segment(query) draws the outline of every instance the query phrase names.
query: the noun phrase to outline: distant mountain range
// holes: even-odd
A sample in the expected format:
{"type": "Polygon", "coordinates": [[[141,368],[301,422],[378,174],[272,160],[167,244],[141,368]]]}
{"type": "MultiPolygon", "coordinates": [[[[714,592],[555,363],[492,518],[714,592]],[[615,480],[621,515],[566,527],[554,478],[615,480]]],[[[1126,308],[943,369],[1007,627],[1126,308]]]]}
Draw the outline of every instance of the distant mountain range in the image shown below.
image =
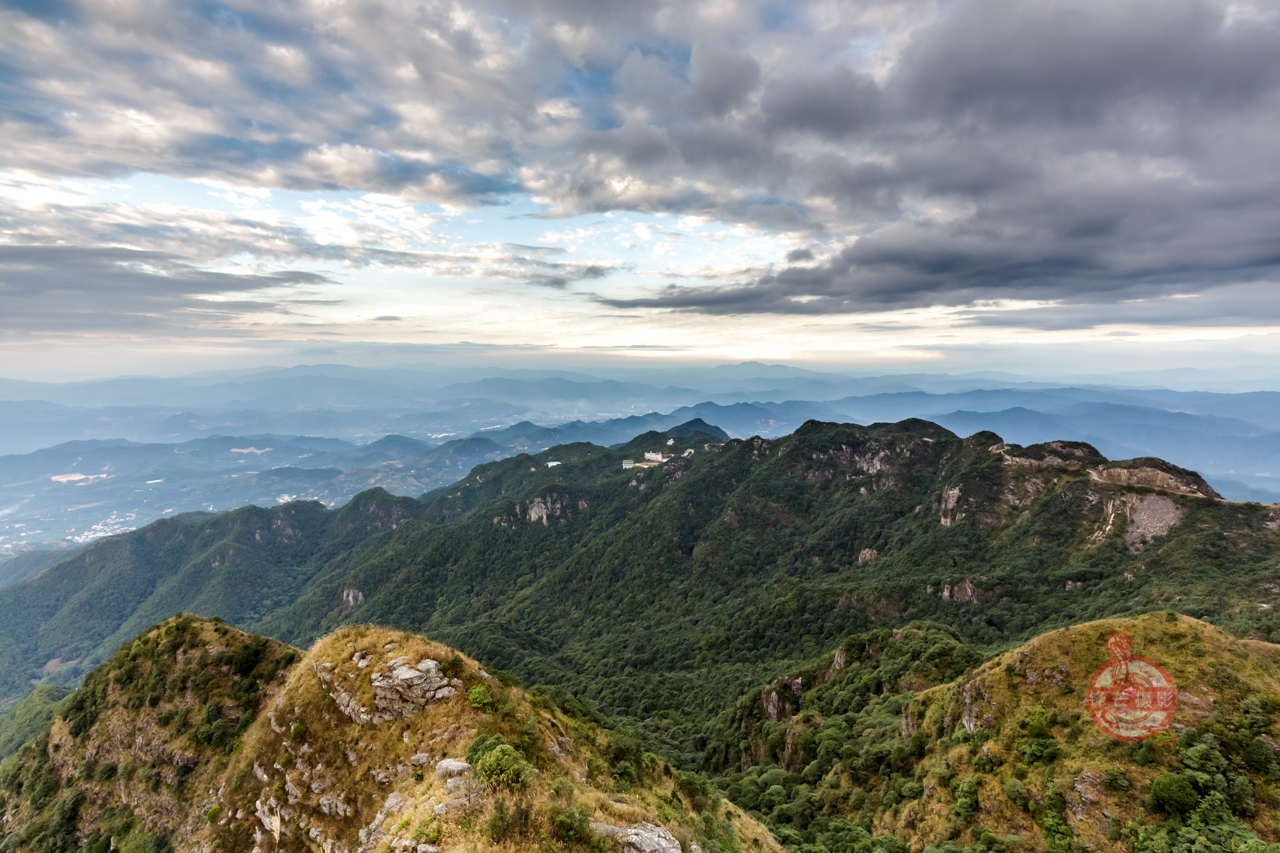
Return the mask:
{"type": "Polygon", "coordinates": [[[313,498],[332,506],[375,484],[399,495],[413,495],[461,479],[475,464],[565,443],[588,441],[605,446],[696,419],[737,437],[788,435],[808,420],[870,424],[920,416],[964,435],[989,429],[1023,445],[1059,438],[1089,442],[1111,458],[1157,456],[1202,473],[1230,500],[1280,502],[1280,392],[1220,393],[1095,385],[1058,386],[1003,374],[856,377],[749,363],[703,370],[631,371],[618,380],[564,371],[511,371],[495,376],[478,369],[368,369],[329,365],[221,373],[168,379],[140,378],[61,384],[1,381],[0,448],[14,453],[0,458],[0,555],[31,542],[74,542],[130,528],[172,513],[313,498]]]}
{"type": "MultiPolygon", "coordinates": [[[[554,445],[588,441],[603,445],[619,444],[653,429],[671,430],[678,438],[696,432],[721,441],[730,438],[723,430],[697,419],[672,414],[599,423],[574,422],[551,428],[527,422],[436,445],[394,434],[363,446],[336,439],[265,435],[198,439],[179,444],[143,444],[122,440],[69,442],[29,454],[0,457],[0,550],[38,543],[71,546],[139,527],[163,517],[194,511],[221,511],[246,505],[271,506],[295,500],[318,500],[328,506],[341,505],[358,493],[376,485],[396,495],[415,496],[463,478],[475,465],[523,453],[536,453],[554,445]]],[[[0,585],[22,573],[0,565],[0,585]]],[[[19,565],[38,565],[33,558],[19,565]]]]}

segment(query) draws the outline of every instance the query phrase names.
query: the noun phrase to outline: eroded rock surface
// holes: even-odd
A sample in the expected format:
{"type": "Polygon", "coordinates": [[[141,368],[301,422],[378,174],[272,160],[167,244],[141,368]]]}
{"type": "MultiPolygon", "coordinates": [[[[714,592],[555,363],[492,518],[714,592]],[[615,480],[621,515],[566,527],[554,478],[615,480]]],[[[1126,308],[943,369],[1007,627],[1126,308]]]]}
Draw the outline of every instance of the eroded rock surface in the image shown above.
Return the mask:
{"type": "MultiPolygon", "coordinates": [[[[360,703],[353,694],[341,688],[330,664],[313,665],[312,669],[327,688],[333,688],[329,693],[343,713],[357,723],[379,723],[412,716],[435,702],[449,698],[457,693],[457,685],[443,675],[438,661],[426,658],[413,666],[406,665],[406,658],[397,658],[389,663],[385,671],[373,673],[370,678],[375,694],[375,710],[371,711],[360,703]]],[[[363,668],[368,659],[362,657],[357,664],[363,668]]]]}
{"type": "Polygon", "coordinates": [[[1131,550],[1140,550],[1145,543],[1159,536],[1164,536],[1181,519],[1182,511],[1174,501],[1166,496],[1149,494],[1142,497],[1133,508],[1130,526],[1125,536],[1126,542],[1131,550]]]}
{"type": "Polygon", "coordinates": [[[457,690],[442,673],[438,661],[425,658],[415,666],[405,666],[402,658],[390,662],[386,673],[375,673],[370,677],[375,691],[375,702],[378,712],[374,717],[375,723],[390,719],[410,717],[434,701],[446,699],[456,694],[457,690]]]}
{"type": "MultiPolygon", "coordinates": [[[[682,849],[680,842],[665,829],[648,823],[642,823],[623,828],[604,823],[591,823],[591,830],[605,836],[616,842],[624,853],[681,853],[682,849]]],[[[689,848],[690,853],[701,853],[700,848],[692,843],[689,848]]]]}

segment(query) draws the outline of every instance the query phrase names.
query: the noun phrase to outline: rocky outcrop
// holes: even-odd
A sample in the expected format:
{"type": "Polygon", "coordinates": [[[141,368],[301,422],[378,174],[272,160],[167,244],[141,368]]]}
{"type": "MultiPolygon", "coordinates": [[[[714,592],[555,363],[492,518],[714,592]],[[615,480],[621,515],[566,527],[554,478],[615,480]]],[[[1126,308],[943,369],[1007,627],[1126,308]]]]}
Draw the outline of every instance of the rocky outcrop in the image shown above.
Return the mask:
{"type": "Polygon", "coordinates": [[[404,665],[404,658],[390,661],[386,673],[374,673],[371,678],[375,693],[375,704],[378,710],[374,717],[375,723],[390,719],[410,717],[433,702],[451,697],[457,693],[457,689],[443,674],[437,661],[426,658],[414,666],[404,665]]]}
{"type": "MultiPolygon", "coordinates": [[[[979,602],[985,600],[987,592],[966,580],[956,584],[942,584],[939,593],[940,597],[945,600],[967,603],[972,602],[979,602]]],[[[929,585],[925,588],[927,593],[932,594],[934,590],[934,585],[929,585]]]]}
{"type": "Polygon", "coordinates": [[[861,567],[868,565],[874,562],[878,556],[878,552],[874,549],[870,548],[865,548],[860,551],[858,558],[858,565],[861,567]]]}
{"type": "MultiPolygon", "coordinates": [[[[1152,466],[1138,465],[1128,467],[1114,466],[1090,471],[1091,476],[1095,479],[1115,485],[1144,487],[1193,496],[1202,497],[1218,497],[1217,493],[1197,474],[1188,470],[1178,474],[1152,466]]],[[[1161,465],[1160,460],[1150,460],[1161,465]]]]}
{"type": "Polygon", "coordinates": [[[581,498],[575,499],[564,493],[552,492],[533,499],[527,503],[517,503],[510,514],[504,514],[493,517],[492,524],[504,527],[510,527],[521,521],[532,523],[539,523],[548,528],[554,520],[561,526],[570,521],[587,508],[588,502],[581,498]]]}
{"type": "Polygon", "coordinates": [[[1167,535],[1171,527],[1181,521],[1182,509],[1171,499],[1165,496],[1148,494],[1137,500],[1132,509],[1130,526],[1125,535],[1125,540],[1131,551],[1139,551],[1146,543],[1159,536],[1167,535]]]}
{"type": "MultiPolygon", "coordinates": [[[[611,839],[618,845],[623,853],[682,853],[681,843],[665,829],[648,823],[639,823],[626,828],[617,827],[607,823],[592,823],[590,826],[593,832],[611,839]]],[[[689,844],[689,853],[701,853],[701,849],[695,844],[689,844]]]]}
{"type": "Polygon", "coordinates": [[[1097,450],[1087,443],[1064,441],[1052,441],[1019,449],[1012,449],[1002,443],[991,447],[990,452],[1002,454],[1004,463],[1016,466],[1036,468],[1059,467],[1074,471],[1088,464],[1096,464],[1107,461],[1097,450]]]}
{"type": "Polygon", "coordinates": [[[963,518],[965,514],[956,510],[962,490],[958,485],[945,490],[942,497],[941,520],[942,526],[949,526],[963,518]]]}
{"type": "MultiPolygon", "coordinates": [[[[350,692],[339,687],[330,663],[312,664],[312,669],[327,688],[335,688],[328,693],[343,713],[355,722],[379,724],[390,720],[410,717],[437,701],[447,699],[457,693],[461,682],[448,680],[443,674],[438,661],[426,658],[413,666],[406,665],[407,658],[398,658],[391,661],[384,672],[374,672],[370,678],[375,694],[375,710],[371,712],[350,692]]],[[[356,659],[362,669],[369,659],[358,653],[356,659]]]]}
{"type": "Polygon", "coordinates": [[[449,779],[469,775],[472,771],[472,765],[464,761],[452,759],[443,759],[436,766],[436,774],[438,779],[449,779]]]}
{"type": "Polygon", "coordinates": [[[525,515],[530,524],[540,522],[545,526],[549,526],[552,517],[560,518],[563,514],[566,518],[572,518],[572,514],[586,509],[587,503],[584,499],[575,500],[564,494],[551,493],[534,499],[528,504],[525,515]]]}

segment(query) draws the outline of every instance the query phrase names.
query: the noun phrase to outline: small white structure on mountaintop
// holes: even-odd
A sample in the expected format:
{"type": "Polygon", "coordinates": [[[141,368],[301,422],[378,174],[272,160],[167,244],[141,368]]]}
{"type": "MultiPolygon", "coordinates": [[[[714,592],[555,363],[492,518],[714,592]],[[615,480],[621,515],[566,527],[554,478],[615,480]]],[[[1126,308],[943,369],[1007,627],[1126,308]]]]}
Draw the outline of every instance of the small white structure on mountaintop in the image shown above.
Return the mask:
{"type": "Polygon", "coordinates": [[[549,468],[555,467],[561,465],[561,461],[549,461],[546,466],[549,468]]]}
{"type": "Polygon", "coordinates": [[[628,460],[623,460],[622,465],[623,469],[626,470],[635,467],[636,463],[632,460],[626,459],[628,460]]]}

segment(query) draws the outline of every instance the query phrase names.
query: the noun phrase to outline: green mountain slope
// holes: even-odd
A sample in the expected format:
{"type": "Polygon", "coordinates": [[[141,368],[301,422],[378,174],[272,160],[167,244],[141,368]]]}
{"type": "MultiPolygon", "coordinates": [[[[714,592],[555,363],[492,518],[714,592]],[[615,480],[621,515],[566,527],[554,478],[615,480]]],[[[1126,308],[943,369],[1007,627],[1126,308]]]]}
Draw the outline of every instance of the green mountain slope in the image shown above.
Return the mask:
{"type": "Polygon", "coordinates": [[[921,623],[894,632],[876,631],[850,638],[837,652],[743,697],[717,720],[705,764],[731,799],[769,823],[779,839],[812,853],[912,849],[989,851],[1119,849],[1140,853],[1180,850],[1265,852],[1280,838],[1277,752],[1280,718],[1280,645],[1234,638],[1218,628],[1171,612],[1082,624],[1039,636],[1026,645],[968,669],[976,655],[947,630],[921,623]],[[1094,674],[1109,665],[1108,640],[1120,631],[1131,635],[1134,653],[1162,665],[1177,689],[1176,708],[1166,729],[1143,741],[1117,741],[1092,720],[1086,701],[1094,674]]]}
{"type": "Polygon", "coordinates": [[[0,682],[11,701],[42,676],[71,678],[140,628],[180,609],[212,614],[299,645],[347,623],[371,622],[428,633],[526,681],[558,684],[614,713],[628,715],[696,763],[706,746],[705,719],[743,692],[836,646],[852,633],[928,620],[952,628],[964,642],[987,650],[1081,621],[1169,606],[1263,638],[1280,627],[1271,605],[1280,594],[1280,514],[1275,507],[1220,502],[1200,477],[1154,459],[1110,464],[1088,446],[1060,442],[1028,448],[1006,446],[988,432],[964,440],[924,420],[862,427],[812,422],[785,439],[714,442],[650,433],[614,450],[578,443],[480,466],[465,479],[416,501],[370,491],[337,512],[301,503],[160,524],[106,541],[0,593],[0,682]],[[622,461],[661,451],[676,455],[655,467],[623,469],[622,461]]]}

